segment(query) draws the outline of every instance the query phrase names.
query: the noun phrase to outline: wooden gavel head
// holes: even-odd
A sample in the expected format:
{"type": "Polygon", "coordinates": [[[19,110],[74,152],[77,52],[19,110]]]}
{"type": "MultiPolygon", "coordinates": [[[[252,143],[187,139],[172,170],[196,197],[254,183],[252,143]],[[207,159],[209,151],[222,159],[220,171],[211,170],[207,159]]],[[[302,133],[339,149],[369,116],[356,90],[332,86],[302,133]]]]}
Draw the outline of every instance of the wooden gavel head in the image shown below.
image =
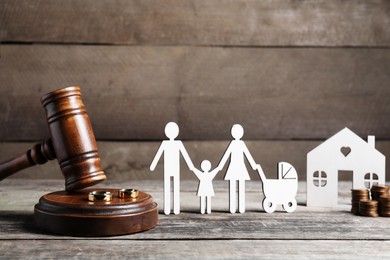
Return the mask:
{"type": "Polygon", "coordinates": [[[66,190],[77,190],[94,185],[106,179],[106,177],[102,169],[96,142],[89,118],[82,100],[79,87],[66,87],[46,94],[40,99],[46,111],[48,125],[55,154],[65,179],[66,190]]]}
{"type": "Polygon", "coordinates": [[[90,186],[94,185],[106,179],[106,177],[102,169],[95,139],[91,124],[81,97],[80,87],[67,87],[48,93],[42,97],[41,101],[45,109],[51,138],[41,143],[36,145],[25,153],[0,165],[0,181],[18,171],[37,164],[43,164],[52,159],[57,158],[59,164],[62,172],[65,178],[65,189],[69,191],[81,189],[90,186]]]}

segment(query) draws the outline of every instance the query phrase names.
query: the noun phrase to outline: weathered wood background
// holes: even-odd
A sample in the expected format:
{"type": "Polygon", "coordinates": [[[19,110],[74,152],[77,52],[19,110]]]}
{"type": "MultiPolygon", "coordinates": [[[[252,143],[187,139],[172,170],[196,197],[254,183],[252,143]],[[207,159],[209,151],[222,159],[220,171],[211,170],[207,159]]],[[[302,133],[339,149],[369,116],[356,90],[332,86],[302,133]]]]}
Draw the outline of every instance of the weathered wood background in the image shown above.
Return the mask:
{"type": "MultiPolygon", "coordinates": [[[[227,145],[232,124],[241,123],[245,129],[245,137],[255,158],[272,177],[276,172],[275,166],[278,160],[290,161],[297,168],[301,179],[305,178],[306,153],[334,133],[347,126],[364,138],[369,134],[377,135],[377,148],[390,157],[390,2],[385,0],[311,0],[305,1],[287,0],[265,1],[243,0],[143,0],[67,0],[1,0],[0,5],[0,141],[0,160],[5,160],[31,146],[32,142],[48,137],[47,125],[39,99],[41,95],[58,88],[71,85],[79,85],[98,140],[104,165],[107,174],[114,179],[138,179],[161,178],[161,175],[148,173],[148,165],[164,134],[163,130],[166,122],[177,121],[181,130],[180,137],[184,140],[195,163],[207,158],[216,164],[227,145]]],[[[15,178],[61,178],[56,162],[18,174],[15,178]]],[[[183,173],[184,178],[193,178],[189,173],[183,173]]]]}

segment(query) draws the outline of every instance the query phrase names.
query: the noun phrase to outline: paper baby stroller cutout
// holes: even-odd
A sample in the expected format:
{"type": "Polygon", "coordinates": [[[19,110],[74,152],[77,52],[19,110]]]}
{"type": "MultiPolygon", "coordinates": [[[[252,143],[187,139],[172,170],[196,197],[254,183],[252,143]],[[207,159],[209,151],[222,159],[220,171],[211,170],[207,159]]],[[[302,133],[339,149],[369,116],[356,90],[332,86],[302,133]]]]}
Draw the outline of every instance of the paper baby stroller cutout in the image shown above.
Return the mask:
{"type": "Polygon", "coordinates": [[[276,209],[277,205],[281,205],[286,212],[290,213],[295,211],[297,207],[296,197],[298,186],[298,176],[296,171],[294,167],[290,164],[286,162],[279,162],[277,167],[278,173],[278,179],[267,179],[260,165],[257,166],[257,170],[262,181],[262,185],[263,189],[264,197],[262,204],[264,210],[268,213],[273,213],[276,209]]]}
{"type": "Polygon", "coordinates": [[[177,124],[173,122],[169,122],[165,128],[165,133],[169,140],[164,140],[160,146],[151,164],[150,169],[153,172],[159,160],[164,152],[164,213],[168,216],[171,212],[171,198],[170,200],[171,190],[170,184],[171,182],[171,178],[173,178],[173,196],[174,214],[180,214],[180,155],[181,153],[186,162],[189,169],[194,170],[194,166],[183,144],[180,140],[175,140],[179,133],[179,128],[177,124]]]}
{"type": "Polygon", "coordinates": [[[352,189],[364,189],[371,188],[373,184],[385,184],[385,156],[375,149],[375,136],[368,136],[368,141],[366,142],[348,128],[345,128],[340,131],[315,148],[307,154],[307,206],[320,207],[332,207],[338,205],[338,179],[340,174],[348,174],[352,175],[352,189]]]}
{"type": "Polygon", "coordinates": [[[210,171],[211,167],[211,165],[210,161],[206,160],[202,161],[201,166],[202,171],[199,170],[195,168],[194,171],[195,175],[198,177],[199,181],[198,190],[197,189],[197,194],[200,198],[200,205],[201,211],[200,209],[201,214],[204,214],[206,210],[206,203],[207,205],[207,214],[211,214],[211,197],[215,195],[213,187],[212,181],[220,169],[219,168],[213,169],[215,170],[210,171]]]}

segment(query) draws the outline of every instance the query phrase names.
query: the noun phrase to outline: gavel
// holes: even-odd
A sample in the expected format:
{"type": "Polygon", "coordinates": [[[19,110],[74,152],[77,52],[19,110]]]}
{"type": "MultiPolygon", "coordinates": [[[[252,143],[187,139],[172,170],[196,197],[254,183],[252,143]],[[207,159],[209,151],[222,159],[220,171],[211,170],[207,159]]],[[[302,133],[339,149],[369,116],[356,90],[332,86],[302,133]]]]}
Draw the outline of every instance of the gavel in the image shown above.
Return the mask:
{"type": "Polygon", "coordinates": [[[106,179],[104,172],[101,167],[101,164],[94,135],[89,118],[82,100],[79,87],[74,86],[63,88],[49,93],[41,97],[41,102],[46,112],[47,121],[49,126],[50,138],[41,143],[35,145],[29,150],[13,159],[0,164],[0,181],[21,170],[39,164],[43,164],[50,160],[57,159],[65,179],[65,187],[66,191],[70,191],[82,189],[86,187],[94,185],[106,179]]]}

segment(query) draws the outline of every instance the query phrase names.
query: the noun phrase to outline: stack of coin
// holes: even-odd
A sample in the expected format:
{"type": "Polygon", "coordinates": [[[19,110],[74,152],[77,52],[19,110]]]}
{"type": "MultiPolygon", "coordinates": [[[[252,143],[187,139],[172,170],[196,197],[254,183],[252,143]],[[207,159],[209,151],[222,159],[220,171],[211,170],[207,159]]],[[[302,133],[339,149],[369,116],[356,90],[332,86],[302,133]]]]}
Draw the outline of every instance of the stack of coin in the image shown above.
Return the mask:
{"type": "Polygon", "coordinates": [[[353,189],[351,190],[352,194],[352,205],[351,212],[356,215],[360,214],[359,213],[359,201],[362,200],[369,200],[369,190],[367,189],[353,189]]]}
{"type": "Polygon", "coordinates": [[[377,200],[378,201],[380,196],[387,194],[389,194],[389,186],[381,185],[375,184],[377,185],[373,185],[371,189],[371,195],[373,200],[377,200]]]}
{"type": "Polygon", "coordinates": [[[386,194],[379,197],[379,215],[383,217],[390,217],[390,195],[386,194]]]}
{"type": "Polygon", "coordinates": [[[360,200],[359,205],[359,214],[363,216],[374,217],[378,217],[378,201],[372,200],[360,200]]]}

